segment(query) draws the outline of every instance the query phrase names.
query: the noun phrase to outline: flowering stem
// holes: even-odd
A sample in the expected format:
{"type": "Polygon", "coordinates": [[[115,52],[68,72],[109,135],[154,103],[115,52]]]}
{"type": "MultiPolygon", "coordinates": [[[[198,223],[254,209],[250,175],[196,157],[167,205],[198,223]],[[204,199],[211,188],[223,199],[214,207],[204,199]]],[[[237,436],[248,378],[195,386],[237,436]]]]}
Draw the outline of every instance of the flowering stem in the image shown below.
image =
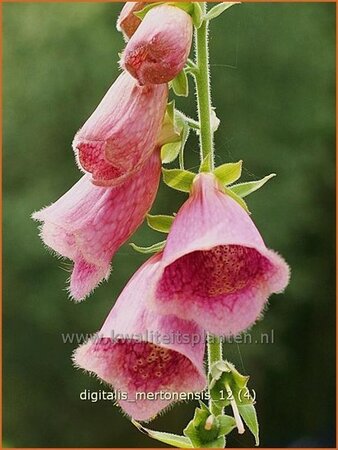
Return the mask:
{"type": "MultiPolygon", "coordinates": [[[[209,372],[211,367],[211,366],[218,361],[222,360],[222,344],[220,338],[217,337],[212,335],[208,334],[207,338],[208,356],[208,364],[209,372]]],[[[213,415],[217,416],[221,414],[222,414],[223,410],[219,407],[210,399],[210,410],[213,415]]]]}
{"type": "MultiPolygon", "coordinates": [[[[203,21],[203,22],[199,29],[195,29],[195,37],[196,63],[197,69],[195,73],[195,79],[197,99],[198,109],[198,115],[200,127],[200,152],[202,161],[206,160],[206,167],[208,171],[212,170],[214,165],[213,146],[213,132],[211,124],[211,100],[210,87],[209,64],[208,35],[208,21],[203,21]]],[[[206,4],[205,1],[202,5],[204,14],[206,11],[206,4]]]]}
{"type": "MultiPolygon", "coordinates": [[[[198,111],[199,125],[200,131],[199,135],[200,139],[200,152],[201,162],[204,161],[204,166],[208,172],[214,169],[213,129],[211,123],[211,112],[212,110],[210,85],[209,62],[208,33],[208,28],[209,22],[204,20],[200,28],[195,29],[196,68],[194,71],[196,90],[198,111]]],[[[208,335],[207,341],[208,349],[208,365],[209,371],[212,364],[222,359],[222,345],[220,339],[214,336],[208,335]]],[[[222,408],[220,408],[210,399],[210,410],[212,414],[217,415],[222,414],[222,408]]],[[[202,5],[204,15],[207,9],[207,5],[204,1],[202,5]]]]}
{"type": "Polygon", "coordinates": [[[185,166],[184,168],[184,149],[183,144],[182,146],[179,153],[179,166],[181,170],[184,170],[185,166]]]}

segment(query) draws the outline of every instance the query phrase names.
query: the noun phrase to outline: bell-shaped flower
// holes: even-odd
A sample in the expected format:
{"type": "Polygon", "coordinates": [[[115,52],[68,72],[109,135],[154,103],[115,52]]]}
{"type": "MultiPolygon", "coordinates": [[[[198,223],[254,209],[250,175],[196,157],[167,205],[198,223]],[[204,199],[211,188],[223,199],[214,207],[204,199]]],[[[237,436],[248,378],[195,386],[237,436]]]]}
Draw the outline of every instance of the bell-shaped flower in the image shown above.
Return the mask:
{"type": "Polygon", "coordinates": [[[173,6],[164,4],[155,7],[148,11],[141,23],[127,44],[121,59],[121,66],[137,79],[141,85],[166,83],[172,80],[183,68],[187,60],[191,48],[193,28],[191,16],[180,8],[173,6]]]}
{"type": "Polygon", "coordinates": [[[167,85],[153,86],[139,86],[132,76],[125,72],[120,75],[108,91],[94,112],[76,135],[73,142],[73,146],[79,166],[86,172],[91,173],[93,184],[100,186],[109,186],[119,184],[143,165],[155,148],[167,105],[168,90],[167,85]]]}
{"type": "Polygon", "coordinates": [[[141,19],[137,17],[134,13],[144,8],[148,4],[145,2],[126,2],[123,7],[118,18],[117,23],[117,29],[122,32],[126,39],[130,38],[134,33],[140,24],[141,23],[141,19]]]}
{"type": "Polygon", "coordinates": [[[267,248],[259,232],[248,214],[235,200],[225,193],[223,188],[213,174],[202,173],[195,178],[190,197],[178,212],[170,231],[164,251],[155,292],[150,303],[164,314],[174,313],[189,320],[193,320],[209,332],[224,336],[235,335],[251,326],[260,316],[270,294],[283,291],[289,281],[289,267],[279,255],[267,248]]]}
{"type": "Polygon", "coordinates": [[[110,271],[110,263],[113,256],[122,244],[130,237],[143,221],[155,198],[160,178],[161,166],[158,148],[140,170],[118,186],[110,188],[94,186],[91,182],[89,174],[85,175],[65,194],[56,202],[40,211],[33,214],[34,219],[42,222],[41,231],[41,237],[44,243],[58,254],[74,261],[74,265],[70,279],[70,294],[76,300],[80,300],[87,296],[98,284],[102,280],[108,278],[110,271]]]}
{"type": "Polygon", "coordinates": [[[178,318],[174,315],[161,315],[147,309],[147,302],[153,286],[161,255],[157,254],[146,262],[133,276],[120,295],[115,305],[108,316],[100,332],[76,350],[73,359],[77,366],[97,376],[120,393],[119,404],[126,413],[134,419],[144,421],[152,419],[156,414],[178,399],[180,393],[199,391],[205,389],[206,381],[203,365],[205,342],[204,332],[195,323],[178,318]]]}

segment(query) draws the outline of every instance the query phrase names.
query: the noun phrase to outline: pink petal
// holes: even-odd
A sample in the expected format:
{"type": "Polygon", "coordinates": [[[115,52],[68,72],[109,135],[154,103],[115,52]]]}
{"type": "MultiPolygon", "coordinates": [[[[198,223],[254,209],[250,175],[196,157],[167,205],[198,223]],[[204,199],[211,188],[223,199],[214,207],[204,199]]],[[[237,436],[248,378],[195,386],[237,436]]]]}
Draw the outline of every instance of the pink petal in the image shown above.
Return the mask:
{"type": "Polygon", "coordinates": [[[167,240],[163,255],[161,272],[160,272],[155,294],[152,299],[152,306],[164,314],[174,313],[181,317],[194,321],[211,333],[222,335],[234,335],[251,326],[260,316],[270,294],[280,292],[287,286],[289,279],[289,268],[283,259],[273,251],[266,248],[263,240],[249,215],[230,197],[226,195],[214,176],[210,174],[200,174],[195,180],[191,196],[177,214],[167,240]]]}
{"type": "Polygon", "coordinates": [[[173,402],[173,399],[162,400],[137,398],[138,393],[154,393],[162,391],[173,393],[198,391],[203,390],[206,384],[206,379],[203,367],[204,346],[204,332],[194,323],[180,319],[173,315],[162,316],[148,310],[146,304],[154,283],[154,277],[159,267],[160,255],[156,255],[145,263],[135,274],[124,289],[97,336],[78,348],[74,354],[74,361],[77,366],[95,374],[116,389],[128,393],[128,400],[122,400],[118,402],[126,413],[136,420],[149,420],[159,412],[173,402]]]}
{"type": "Polygon", "coordinates": [[[120,246],[130,237],[143,221],[155,198],[159,183],[161,164],[158,150],[157,149],[140,170],[119,186],[111,188],[96,187],[91,183],[89,175],[83,176],[68,192],[52,205],[32,215],[34,219],[43,222],[41,229],[41,237],[45,244],[62,256],[72,259],[74,263],[74,267],[70,282],[70,293],[77,300],[81,300],[93,290],[101,280],[108,277],[110,270],[110,261],[120,246]]]}
{"type": "Polygon", "coordinates": [[[144,8],[147,4],[146,2],[126,2],[123,7],[117,21],[117,27],[118,31],[122,31],[126,38],[130,38],[134,33],[138,27],[140,25],[141,21],[134,13],[144,8]]]}
{"type": "Polygon", "coordinates": [[[108,91],[95,111],[75,136],[73,146],[79,165],[83,170],[92,174],[94,184],[101,186],[117,185],[140,168],[149,157],[156,145],[160,131],[167,103],[168,89],[166,85],[154,86],[139,86],[135,80],[127,73],[122,73],[108,91]]]}
{"type": "Polygon", "coordinates": [[[126,70],[142,84],[157,84],[166,83],[172,80],[183,68],[189,55],[191,46],[193,29],[191,16],[181,9],[174,6],[166,5],[160,5],[152,9],[148,12],[136,31],[127,44],[122,56],[121,62],[121,66],[126,70]]]}

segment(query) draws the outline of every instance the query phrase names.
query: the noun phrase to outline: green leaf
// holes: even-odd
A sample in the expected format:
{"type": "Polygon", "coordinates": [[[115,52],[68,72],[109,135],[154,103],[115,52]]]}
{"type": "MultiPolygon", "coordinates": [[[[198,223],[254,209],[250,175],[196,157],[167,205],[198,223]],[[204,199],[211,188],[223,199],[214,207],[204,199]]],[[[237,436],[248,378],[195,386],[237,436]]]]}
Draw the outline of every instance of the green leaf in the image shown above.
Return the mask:
{"type": "Polygon", "coordinates": [[[259,189],[268,181],[272,178],[276,176],[276,175],[277,174],[273,173],[269,175],[260,180],[249,182],[241,183],[231,186],[231,191],[241,197],[244,197],[254,192],[259,189]]]}
{"type": "Polygon", "coordinates": [[[221,415],[217,417],[219,424],[219,435],[222,436],[229,434],[235,427],[236,429],[236,423],[235,419],[231,416],[225,415],[221,416],[221,415]]]}
{"type": "Polygon", "coordinates": [[[148,429],[144,427],[140,424],[134,420],[131,421],[136,427],[140,431],[150,437],[156,440],[161,442],[172,446],[178,448],[194,448],[189,438],[182,436],[174,434],[164,432],[160,432],[148,429]]]}
{"type": "Polygon", "coordinates": [[[209,21],[207,20],[211,20],[217,17],[225,11],[231,7],[235,5],[240,4],[240,2],[223,2],[219,4],[210,9],[204,17],[204,20],[209,21]]]}
{"type": "Polygon", "coordinates": [[[134,11],[134,15],[138,17],[139,19],[143,20],[147,13],[153,8],[166,2],[155,2],[153,3],[148,3],[142,10],[135,12],[134,11]]]}
{"type": "Polygon", "coordinates": [[[232,163],[227,163],[220,166],[215,169],[214,172],[215,176],[225,185],[227,185],[231,184],[240,178],[242,171],[242,161],[238,161],[240,162],[232,163]]]}
{"type": "Polygon", "coordinates": [[[177,96],[180,96],[187,97],[189,93],[189,88],[187,76],[184,70],[184,69],[171,81],[171,86],[174,92],[177,96]]]}
{"type": "Polygon", "coordinates": [[[164,247],[166,243],[166,241],[163,241],[152,245],[148,247],[143,247],[139,246],[134,243],[130,243],[130,246],[136,251],[140,253],[146,254],[155,253],[161,251],[164,247]]]}
{"type": "Polygon", "coordinates": [[[147,217],[147,222],[149,226],[150,227],[155,230],[161,232],[168,233],[172,225],[174,218],[173,216],[165,215],[152,215],[148,214],[147,217]]]}
{"type": "Polygon", "coordinates": [[[162,169],[163,176],[163,180],[166,184],[174,189],[184,192],[190,192],[191,186],[196,175],[195,173],[186,170],[176,169],[162,169]]]}
{"type": "Polygon", "coordinates": [[[193,7],[192,18],[194,26],[199,29],[202,24],[203,20],[203,11],[200,4],[201,3],[195,2],[192,3],[193,7]]]}
{"type": "Polygon", "coordinates": [[[255,445],[258,446],[259,444],[259,426],[256,411],[254,406],[251,402],[251,404],[246,404],[244,405],[238,404],[238,408],[239,412],[243,419],[245,423],[255,438],[255,445]]]}
{"type": "Polygon", "coordinates": [[[161,147],[161,157],[162,163],[167,164],[173,162],[178,156],[182,146],[182,142],[180,141],[176,141],[178,142],[173,142],[165,144],[161,147]]]}
{"type": "Polygon", "coordinates": [[[250,213],[250,212],[246,203],[244,200],[229,188],[223,188],[225,189],[225,193],[235,200],[249,215],[250,213]]]}

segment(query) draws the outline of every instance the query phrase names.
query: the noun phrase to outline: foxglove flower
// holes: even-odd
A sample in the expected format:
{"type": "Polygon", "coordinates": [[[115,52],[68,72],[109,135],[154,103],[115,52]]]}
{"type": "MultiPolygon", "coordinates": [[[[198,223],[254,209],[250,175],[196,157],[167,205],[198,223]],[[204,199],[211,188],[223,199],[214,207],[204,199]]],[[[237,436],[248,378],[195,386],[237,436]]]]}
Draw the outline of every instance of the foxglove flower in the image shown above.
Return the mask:
{"type": "Polygon", "coordinates": [[[148,12],[135,32],[127,44],[121,59],[121,66],[137,79],[141,85],[166,83],[172,80],[183,68],[190,52],[193,28],[191,16],[180,8],[168,5],[161,5],[153,8],[148,12]]]}
{"type": "Polygon", "coordinates": [[[289,275],[289,267],[280,256],[266,247],[260,234],[246,211],[234,200],[226,194],[214,175],[202,173],[195,178],[190,197],[177,214],[169,234],[164,251],[155,292],[150,303],[164,314],[174,313],[189,320],[193,320],[209,332],[220,335],[235,335],[251,326],[260,316],[270,294],[280,292],[288,285],[289,275]]]}
{"type": "Polygon", "coordinates": [[[139,86],[133,78],[127,73],[122,73],[108,91],[95,111],[76,135],[73,142],[73,146],[79,165],[84,171],[92,174],[92,180],[95,185],[102,186],[116,185],[122,182],[129,176],[140,168],[154,150],[161,127],[167,103],[168,89],[166,85],[154,86],[139,86]]]}
{"type": "Polygon", "coordinates": [[[74,261],[74,265],[70,280],[70,293],[75,300],[81,300],[93,290],[101,280],[108,278],[110,271],[110,261],[117,250],[133,233],[143,221],[155,198],[160,178],[161,165],[159,151],[156,150],[140,170],[120,185],[112,188],[95,187],[91,182],[88,174],[83,176],[69,191],[53,204],[32,215],[34,219],[42,222],[41,237],[44,243],[60,255],[74,261]]]}
{"type": "Polygon", "coordinates": [[[149,310],[146,304],[153,286],[154,278],[159,266],[160,253],[146,262],[134,275],[122,292],[99,333],[76,350],[73,358],[76,365],[94,374],[117,390],[128,394],[128,399],[120,400],[119,404],[128,415],[137,420],[149,420],[175,400],[174,393],[200,391],[205,388],[206,379],[203,367],[203,360],[205,344],[204,333],[195,323],[180,319],[173,315],[160,315],[149,310]],[[153,399],[146,399],[144,394],[151,394],[153,399]],[[158,398],[161,393],[166,393],[166,398],[158,398]]]}
{"type": "Polygon", "coordinates": [[[117,29],[122,32],[125,38],[130,38],[134,33],[142,21],[134,13],[144,8],[148,4],[144,2],[126,2],[123,7],[117,21],[117,29]]]}

